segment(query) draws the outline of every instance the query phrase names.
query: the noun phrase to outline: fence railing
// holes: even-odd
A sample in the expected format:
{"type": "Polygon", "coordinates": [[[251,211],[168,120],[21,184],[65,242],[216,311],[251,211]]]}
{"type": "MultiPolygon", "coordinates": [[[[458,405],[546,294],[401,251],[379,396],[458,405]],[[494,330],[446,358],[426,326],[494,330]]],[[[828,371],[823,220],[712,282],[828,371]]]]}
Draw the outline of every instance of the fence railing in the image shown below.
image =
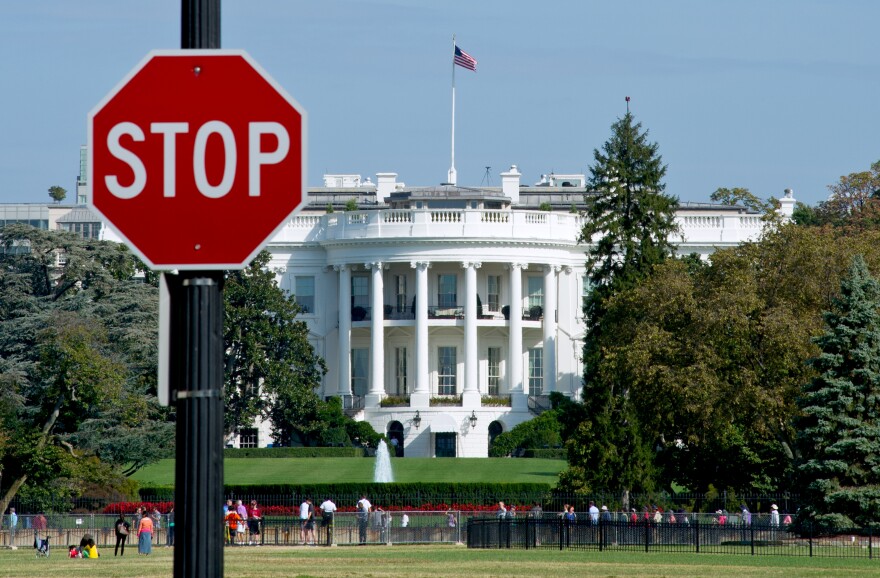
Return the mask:
{"type": "MultiPolygon", "coordinates": [[[[458,511],[395,511],[391,512],[375,511],[365,516],[352,512],[337,513],[332,519],[325,522],[319,513],[309,532],[298,516],[265,516],[256,528],[258,532],[252,533],[250,526],[244,533],[224,532],[227,546],[266,545],[291,546],[301,545],[412,544],[464,543],[465,539],[462,523],[463,515],[458,511]]],[[[0,533],[0,547],[32,547],[35,538],[49,538],[52,548],[77,545],[86,534],[92,536],[99,548],[114,547],[116,542],[114,527],[118,516],[101,514],[71,515],[45,515],[45,524],[34,517],[18,518],[23,523],[14,529],[4,528],[0,533]]],[[[167,516],[163,514],[155,524],[152,539],[154,545],[161,546],[171,545],[167,516]]],[[[133,516],[126,516],[133,528],[128,540],[129,548],[137,548],[137,539],[133,516]]]]}
{"type": "Polygon", "coordinates": [[[552,549],[564,549],[610,551],[670,551],[679,552],[859,558],[874,559],[875,537],[870,529],[856,529],[838,532],[832,535],[815,535],[808,529],[795,533],[788,527],[777,525],[770,519],[757,519],[750,523],[720,524],[716,518],[697,516],[688,518],[686,522],[657,522],[641,520],[634,522],[583,519],[567,520],[554,516],[538,518],[506,519],[477,517],[467,520],[467,544],[469,548],[552,549]]]}

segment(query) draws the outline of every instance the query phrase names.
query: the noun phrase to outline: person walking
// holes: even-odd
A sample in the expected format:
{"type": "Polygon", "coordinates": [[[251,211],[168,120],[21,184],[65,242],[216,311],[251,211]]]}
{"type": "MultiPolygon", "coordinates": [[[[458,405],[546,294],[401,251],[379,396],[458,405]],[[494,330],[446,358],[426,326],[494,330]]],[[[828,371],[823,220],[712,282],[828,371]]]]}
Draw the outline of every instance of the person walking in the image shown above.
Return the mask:
{"type": "Polygon", "coordinates": [[[120,512],[119,516],[114,524],[114,530],[116,539],[116,543],[114,552],[114,556],[121,555],[119,556],[124,556],[124,550],[126,541],[130,533],[131,526],[127,521],[122,513],[120,512]]]}

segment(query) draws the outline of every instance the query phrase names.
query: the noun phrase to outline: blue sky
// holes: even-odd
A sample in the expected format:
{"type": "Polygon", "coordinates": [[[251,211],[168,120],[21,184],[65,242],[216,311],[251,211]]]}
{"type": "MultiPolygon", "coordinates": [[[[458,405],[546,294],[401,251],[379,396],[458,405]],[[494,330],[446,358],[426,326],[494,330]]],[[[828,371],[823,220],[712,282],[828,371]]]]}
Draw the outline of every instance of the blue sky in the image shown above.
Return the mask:
{"type": "MultiPolygon", "coordinates": [[[[478,60],[478,73],[456,69],[456,165],[459,185],[480,185],[489,165],[492,185],[500,185],[498,173],[516,163],[528,185],[545,173],[587,172],[595,150],[609,138],[611,124],[625,112],[625,96],[667,163],[666,191],[686,201],[706,201],[715,188],[741,186],[764,198],[792,187],[798,199],[813,205],[841,175],[863,170],[879,159],[880,63],[876,26],[880,18],[880,3],[873,0],[631,0],[625,1],[425,0],[222,0],[222,47],[245,49],[305,108],[309,116],[308,183],[317,186],[323,173],[358,173],[375,179],[376,172],[396,172],[409,185],[431,185],[445,181],[450,159],[452,33],[460,46],[478,60]]],[[[0,202],[48,202],[47,188],[57,184],[74,191],[79,146],[86,141],[86,115],[150,49],[180,47],[180,0],[2,0],[0,10],[0,202]]]]}

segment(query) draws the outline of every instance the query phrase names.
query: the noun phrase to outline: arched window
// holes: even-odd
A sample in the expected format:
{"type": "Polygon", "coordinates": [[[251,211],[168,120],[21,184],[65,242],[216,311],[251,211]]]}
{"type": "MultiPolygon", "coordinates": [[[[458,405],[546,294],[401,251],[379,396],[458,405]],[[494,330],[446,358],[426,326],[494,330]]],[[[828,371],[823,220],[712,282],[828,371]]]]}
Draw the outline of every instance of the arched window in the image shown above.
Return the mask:
{"type": "Polygon", "coordinates": [[[395,420],[390,422],[387,427],[387,436],[392,447],[395,451],[395,455],[398,457],[403,457],[404,453],[404,428],[401,422],[395,420]]]}

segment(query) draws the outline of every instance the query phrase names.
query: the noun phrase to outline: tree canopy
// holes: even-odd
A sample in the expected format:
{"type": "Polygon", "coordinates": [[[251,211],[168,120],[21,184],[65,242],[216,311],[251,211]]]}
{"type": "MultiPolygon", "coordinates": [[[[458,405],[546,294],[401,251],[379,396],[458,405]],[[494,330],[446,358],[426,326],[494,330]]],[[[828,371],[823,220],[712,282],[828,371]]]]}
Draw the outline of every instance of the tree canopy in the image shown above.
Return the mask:
{"type": "Polygon", "coordinates": [[[94,473],[102,471],[108,476],[103,485],[125,485],[116,477],[124,466],[138,467],[170,454],[174,435],[164,410],[155,403],[155,369],[157,290],[139,281],[135,275],[143,266],[123,245],[84,239],[69,233],[40,230],[21,225],[10,225],[0,231],[0,398],[0,465],[4,473],[0,495],[0,512],[16,493],[71,495],[82,491],[85,480],[95,481],[94,473]],[[82,467],[91,457],[101,459],[110,469],[82,467]]]}

